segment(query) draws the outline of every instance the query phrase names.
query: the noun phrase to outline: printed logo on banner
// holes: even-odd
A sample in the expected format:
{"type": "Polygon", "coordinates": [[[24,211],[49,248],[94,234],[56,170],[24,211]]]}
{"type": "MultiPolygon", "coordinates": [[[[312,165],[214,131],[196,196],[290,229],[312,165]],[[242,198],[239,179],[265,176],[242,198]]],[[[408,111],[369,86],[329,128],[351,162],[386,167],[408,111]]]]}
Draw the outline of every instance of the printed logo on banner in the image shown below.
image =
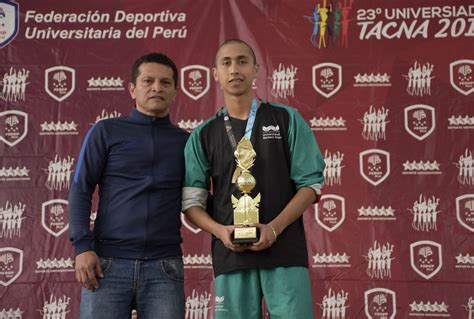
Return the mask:
{"type": "Polygon", "coordinates": [[[62,158],[56,153],[54,160],[50,161],[48,167],[45,171],[48,175],[47,179],[45,183],[46,187],[50,190],[56,190],[60,191],[63,189],[69,189],[69,186],[73,170],[72,167],[74,163],[74,159],[69,156],[66,158],[62,158]]]}
{"type": "Polygon", "coordinates": [[[192,256],[188,254],[187,256],[183,256],[183,259],[184,269],[212,269],[212,258],[210,254],[206,255],[201,254],[201,256],[196,255],[192,256]]]}
{"type": "Polygon", "coordinates": [[[458,256],[455,256],[456,262],[455,268],[458,269],[474,269],[474,256],[470,256],[470,255],[471,254],[467,253],[464,255],[463,256],[460,252],[458,256]]]}
{"type": "Polygon", "coordinates": [[[57,259],[58,258],[50,259],[48,258],[44,260],[41,257],[40,260],[36,261],[36,268],[35,273],[55,273],[70,272],[74,272],[74,262],[69,256],[66,260],[65,258],[57,259]]]}
{"type": "Polygon", "coordinates": [[[288,96],[294,97],[294,89],[296,80],[298,80],[296,77],[297,70],[298,68],[291,65],[289,67],[285,67],[282,63],[280,63],[278,69],[273,71],[272,77],[270,79],[272,83],[272,87],[271,92],[272,96],[279,98],[285,98],[288,96]]]}
{"type": "Polygon", "coordinates": [[[380,109],[376,109],[371,105],[368,111],[364,113],[363,119],[358,119],[363,125],[363,130],[362,135],[364,139],[371,141],[386,140],[386,127],[389,122],[387,119],[389,110],[382,106],[380,109]]]}
{"type": "Polygon", "coordinates": [[[437,274],[441,269],[443,264],[442,261],[442,247],[440,244],[433,241],[426,240],[422,240],[410,244],[410,261],[412,269],[419,275],[424,278],[428,280],[437,274]]]}
{"type": "Polygon", "coordinates": [[[468,318],[470,319],[474,318],[474,299],[471,295],[468,300],[466,305],[462,305],[466,310],[468,313],[468,318]]]}
{"type": "Polygon", "coordinates": [[[121,91],[125,90],[124,86],[123,85],[124,80],[117,76],[117,78],[111,77],[110,78],[106,77],[103,78],[99,77],[96,79],[93,77],[88,80],[87,79],[88,84],[87,91],[121,91]]]}
{"type": "Polygon", "coordinates": [[[318,93],[327,98],[331,97],[338,92],[342,85],[342,68],[340,65],[333,63],[323,63],[312,66],[312,79],[313,87],[318,93]]]}
{"type": "Polygon", "coordinates": [[[69,226],[68,221],[68,212],[67,214],[68,206],[68,201],[61,199],[54,199],[42,203],[42,211],[41,220],[43,228],[49,233],[57,238],[67,230],[69,226]]]}
{"type": "Polygon", "coordinates": [[[349,261],[350,256],[346,253],[340,254],[339,252],[335,254],[329,253],[329,256],[325,253],[319,254],[318,252],[317,254],[313,256],[313,263],[312,267],[315,268],[336,268],[351,267],[351,265],[349,261]]]}
{"type": "Polygon", "coordinates": [[[395,259],[392,255],[393,250],[394,246],[388,242],[382,245],[375,240],[373,246],[369,248],[367,255],[362,257],[364,257],[368,263],[366,271],[367,275],[372,278],[380,279],[385,278],[391,278],[391,270],[392,260],[395,259]]]}
{"type": "Polygon", "coordinates": [[[212,295],[205,291],[204,293],[200,293],[193,288],[191,295],[186,297],[185,310],[186,308],[185,319],[203,319],[210,318],[211,301],[210,300],[212,295]]]}
{"type": "Polygon", "coordinates": [[[6,308],[2,308],[4,309],[0,309],[0,318],[10,319],[20,319],[24,318],[22,316],[24,312],[24,311],[19,308],[15,309],[11,308],[7,310],[6,308]]]}
{"type": "Polygon", "coordinates": [[[68,98],[75,90],[75,69],[65,66],[55,66],[45,70],[45,89],[48,94],[54,99],[59,102],[61,102],[68,98]]]}
{"type": "Polygon", "coordinates": [[[338,6],[334,6],[326,0],[320,0],[314,5],[314,9],[311,16],[304,16],[312,25],[311,44],[316,48],[326,48],[328,45],[348,48],[349,30],[350,32],[349,24],[353,20],[349,18],[354,0],[346,0],[338,2],[338,6]],[[330,18],[331,15],[334,18],[330,18]]]}
{"type": "Polygon", "coordinates": [[[193,224],[189,223],[188,222],[186,217],[182,212],[181,215],[181,219],[182,225],[183,225],[189,230],[193,233],[196,234],[202,231],[201,230],[201,229],[197,227],[193,226],[193,224]]]}
{"type": "Polygon", "coordinates": [[[42,316],[43,319],[56,318],[66,318],[67,314],[72,310],[68,309],[71,298],[65,295],[58,298],[51,293],[49,300],[44,300],[44,305],[42,309],[38,310],[42,316]]]}
{"type": "Polygon", "coordinates": [[[348,293],[343,290],[337,291],[339,292],[333,291],[331,287],[323,298],[322,302],[318,304],[322,310],[322,318],[329,319],[342,319],[346,318],[346,309],[350,305],[346,305],[348,298],[349,293],[348,293]]]}
{"type": "Polygon", "coordinates": [[[390,155],[388,152],[378,149],[369,149],[359,154],[360,169],[360,173],[362,177],[372,185],[376,186],[383,182],[390,174],[390,155]]]}
{"type": "Polygon", "coordinates": [[[61,122],[60,121],[56,122],[51,121],[49,124],[46,120],[45,122],[40,125],[41,129],[40,136],[47,135],[76,135],[78,134],[77,127],[78,126],[74,121],[68,122],[67,121],[61,122]]]}
{"type": "Polygon", "coordinates": [[[345,120],[341,117],[338,118],[334,117],[331,118],[327,117],[326,118],[322,117],[318,118],[314,117],[309,121],[310,123],[311,130],[316,131],[345,131],[348,129],[345,125],[346,120],[345,120]]]}
{"type": "Polygon", "coordinates": [[[407,93],[413,96],[418,96],[431,95],[431,82],[434,76],[432,76],[434,65],[429,63],[428,62],[422,65],[415,60],[414,66],[410,68],[407,75],[403,75],[408,82],[407,87],[407,93]]]}
{"type": "Polygon", "coordinates": [[[412,208],[408,209],[413,216],[412,223],[412,228],[418,231],[425,231],[427,232],[432,230],[437,231],[437,216],[440,212],[438,209],[439,202],[439,198],[432,196],[428,199],[420,193],[419,200],[415,201],[412,208]]]}
{"type": "Polygon", "coordinates": [[[19,22],[20,18],[19,15],[20,11],[19,9],[19,5],[16,1],[10,0],[0,0],[0,49],[6,46],[17,36],[19,29],[19,22]]]}
{"type": "Polygon", "coordinates": [[[191,120],[187,119],[189,120],[182,120],[177,123],[180,128],[187,131],[188,132],[190,132],[203,123],[203,119],[199,120],[199,121],[195,119],[191,121],[191,120]]]}
{"type": "Polygon", "coordinates": [[[362,76],[359,72],[354,78],[355,83],[352,85],[355,87],[389,87],[392,85],[390,81],[391,76],[386,73],[383,74],[379,73],[375,74],[373,73],[369,74],[365,73],[362,76]]]}
{"type": "Polygon", "coordinates": [[[344,156],[344,154],[338,151],[333,154],[327,150],[325,152],[324,159],[326,166],[324,172],[324,178],[325,182],[330,186],[332,186],[336,184],[341,185],[341,175],[343,166],[342,163],[344,156]]]}
{"type": "Polygon", "coordinates": [[[366,316],[370,319],[394,319],[396,314],[396,293],[390,289],[382,288],[376,288],[365,291],[364,295],[365,307],[365,312],[366,316]]]}
{"type": "Polygon", "coordinates": [[[405,128],[407,132],[419,141],[423,140],[427,137],[434,131],[435,127],[435,109],[427,105],[417,104],[404,108],[404,118],[405,128]]]}
{"type": "Polygon", "coordinates": [[[458,177],[457,178],[459,183],[463,184],[464,185],[474,185],[474,159],[471,151],[466,148],[464,155],[461,155],[458,162],[453,164],[459,169],[458,177]]]}
{"type": "Polygon", "coordinates": [[[403,170],[402,175],[438,175],[443,173],[440,170],[440,163],[435,160],[434,159],[431,163],[429,160],[425,161],[420,160],[419,162],[415,161],[415,160],[411,162],[407,160],[407,161],[403,163],[403,170]]]}
{"type": "Polygon", "coordinates": [[[91,125],[93,125],[99,122],[99,121],[108,119],[121,117],[122,115],[121,113],[115,110],[110,112],[109,112],[104,109],[103,109],[101,113],[96,117],[95,123],[91,123],[91,125]]]}
{"type": "Polygon", "coordinates": [[[0,181],[6,181],[10,182],[15,181],[30,181],[29,173],[31,171],[25,166],[22,167],[18,166],[15,168],[11,167],[11,166],[7,168],[5,166],[0,169],[0,181]]]}
{"type": "Polygon", "coordinates": [[[24,112],[13,110],[8,111],[0,112],[0,140],[9,146],[12,147],[22,141],[26,136],[28,132],[28,114],[24,112]]]}
{"type": "Polygon", "coordinates": [[[345,218],[345,198],[337,195],[327,194],[329,195],[322,195],[320,201],[314,205],[315,209],[315,218],[318,224],[326,230],[330,232],[335,230],[344,222],[345,218]]]}
{"type": "Polygon", "coordinates": [[[456,214],[458,222],[465,228],[474,233],[474,194],[466,194],[456,198],[456,214]]]}
{"type": "Polygon", "coordinates": [[[454,62],[450,63],[450,81],[453,88],[462,94],[467,96],[474,91],[474,81],[473,76],[474,60],[465,59],[461,60],[458,60],[454,62]]]}
{"type": "Polygon", "coordinates": [[[21,275],[23,268],[23,250],[11,247],[4,247],[0,249],[0,284],[4,286],[8,286],[13,282],[21,275]]]}
{"type": "Polygon", "coordinates": [[[456,129],[474,129],[474,116],[470,116],[466,115],[465,116],[457,115],[459,116],[452,115],[452,116],[448,118],[449,124],[447,128],[451,130],[456,129]]]}
{"type": "Polygon", "coordinates": [[[390,206],[387,207],[383,206],[379,208],[378,206],[374,206],[373,209],[370,205],[366,208],[363,206],[357,210],[358,212],[358,216],[357,220],[364,221],[390,221],[390,220],[394,221],[397,219],[395,215],[395,210],[390,206]]]}
{"type": "Polygon", "coordinates": [[[18,70],[14,70],[11,66],[9,73],[5,73],[2,80],[0,84],[2,87],[2,91],[0,94],[0,98],[7,102],[25,101],[25,97],[26,87],[29,83],[27,80],[30,71],[24,69],[18,70]]]}
{"type": "Polygon", "coordinates": [[[210,71],[207,67],[200,65],[190,65],[181,69],[181,87],[184,93],[192,99],[197,100],[202,97],[207,93],[210,88],[210,71]]]}
{"type": "Polygon", "coordinates": [[[425,317],[423,316],[432,317],[430,316],[437,317],[450,317],[448,310],[448,305],[444,302],[438,303],[437,301],[433,302],[429,301],[425,303],[422,301],[418,303],[414,300],[410,305],[409,303],[410,309],[409,316],[416,316],[425,317]]]}
{"type": "Polygon", "coordinates": [[[7,201],[4,207],[0,207],[0,227],[1,225],[0,234],[0,238],[6,238],[21,237],[21,232],[23,220],[27,217],[23,216],[26,206],[26,205],[19,202],[13,205],[13,204],[7,201]]]}

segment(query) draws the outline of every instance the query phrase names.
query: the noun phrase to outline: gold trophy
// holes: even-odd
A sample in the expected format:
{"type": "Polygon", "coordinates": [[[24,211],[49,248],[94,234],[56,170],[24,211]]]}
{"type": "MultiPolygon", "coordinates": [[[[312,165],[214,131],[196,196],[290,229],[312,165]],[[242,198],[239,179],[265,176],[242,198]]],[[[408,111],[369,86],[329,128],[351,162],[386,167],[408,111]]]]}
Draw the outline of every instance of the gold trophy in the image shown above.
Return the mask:
{"type": "Polygon", "coordinates": [[[234,213],[233,213],[235,229],[233,235],[233,243],[238,244],[248,244],[257,242],[259,237],[258,228],[250,225],[259,223],[259,205],[261,197],[260,193],[254,198],[248,195],[255,188],[256,181],[250,172],[250,168],[254,165],[256,153],[249,139],[243,138],[238,144],[234,153],[236,159],[237,167],[233,177],[233,182],[237,184],[237,188],[244,194],[238,199],[232,194],[231,197],[234,213]]]}

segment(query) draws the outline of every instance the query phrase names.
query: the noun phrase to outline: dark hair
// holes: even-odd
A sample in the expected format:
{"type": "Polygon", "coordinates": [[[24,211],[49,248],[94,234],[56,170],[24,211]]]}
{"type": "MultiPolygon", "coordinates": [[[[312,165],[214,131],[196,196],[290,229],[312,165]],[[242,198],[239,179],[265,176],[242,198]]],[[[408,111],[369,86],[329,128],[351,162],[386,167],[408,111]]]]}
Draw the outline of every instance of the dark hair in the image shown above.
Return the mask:
{"type": "MultiPolygon", "coordinates": [[[[252,48],[249,44],[242,40],[236,38],[234,39],[229,39],[223,42],[219,47],[217,51],[218,52],[222,47],[226,45],[235,43],[240,44],[242,44],[248,47],[251,53],[251,55],[253,59],[254,64],[256,64],[257,63],[256,56],[252,48]]],[[[217,63],[217,52],[216,54],[216,65],[217,63]]]]}
{"type": "Polygon", "coordinates": [[[131,83],[136,85],[136,80],[139,75],[139,68],[141,64],[146,63],[156,63],[165,65],[170,67],[173,71],[173,79],[175,83],[175,88],[177,88],[178,82],[178,70],[175,64],[169,57],[162,53],[150,53],[137,59],[132,66],[131,73],[131,83]]]}

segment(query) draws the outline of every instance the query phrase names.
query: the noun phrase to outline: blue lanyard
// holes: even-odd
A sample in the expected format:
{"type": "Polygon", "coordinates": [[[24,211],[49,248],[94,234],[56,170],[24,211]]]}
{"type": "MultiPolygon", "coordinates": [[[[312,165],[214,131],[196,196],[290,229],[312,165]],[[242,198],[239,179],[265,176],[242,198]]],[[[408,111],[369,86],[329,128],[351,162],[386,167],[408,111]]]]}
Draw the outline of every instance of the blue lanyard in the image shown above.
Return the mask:
{"type": "MultiPolygon", "coordinates": [[[[256,116],[258,101],[258,99],[254,97],[251,106],[243,139],[244,138],[250,140],[256,116]]],[[[229,115],[226,107],[223,108],[224,121],[227,135],[234,151],[235,151],[237,145],[230,121],[229,115]]]]}

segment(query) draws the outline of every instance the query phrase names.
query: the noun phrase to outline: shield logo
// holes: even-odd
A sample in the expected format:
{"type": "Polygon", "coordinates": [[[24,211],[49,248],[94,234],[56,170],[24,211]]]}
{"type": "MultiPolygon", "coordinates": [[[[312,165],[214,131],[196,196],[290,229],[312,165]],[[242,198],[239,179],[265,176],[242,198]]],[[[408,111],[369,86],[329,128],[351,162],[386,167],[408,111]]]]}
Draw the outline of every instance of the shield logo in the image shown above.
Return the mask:
{"type": "Polygon", "coordinates": [[[51,97],[59,102],[61,102],[70,96],[74,92],[75,88],[75,70],[69,67],[63,66],[57,66],[46,69],[45,74],[45,90],[51,97]]]}
{"type": "Polygon", "coordinates": [[[24,112],[12,110],[8,111],[0,112],[0,140],[11,147],[17,144],[25,138],[27,134],[28,130],[28,114],[24,112]]]}
{"type": "Polygon", "coordinates": [[[326,230],[331,232],[335,230],[344,222],[345,218],[345,198],[337,195],[327,194],[329,195],[323,195],[318,203],[314,205],[315,207],[315,218],[318,224],[326,230]]]}
{"type": "Polygon", "coordinates": [[[467,96],[474,91],[474,77],[473,79],[474,60],[462,59],[464,60],[460,60],[450,63],[450,80],[452,87],[462,94],[467,96]]]}
{"type": "Polygon", "coordinates": [[[181,87],[184,93],[188,96],[194,100],[197,100],[203,96],[207,93],[210,87],[210,71],[207,67],[200,65],[190,65],[181,69],[181,87]]]}
{"type": "Polygon", "coordinates": [[[434,131],[435,127],[435,109],[430,106],[421,104],[417,104],[404,108],[404,122],[406,131],[415,138],[420,141],[424,139],[430,135],[434,131]]]}
{"type": "Polygon", "coordinates": [[[474,194],[466,194],[456,198],[456,214],[458,222],[464,227],[470,231],[474,233],[474,194]]]}
{"type": "Polygon", "coordinates": [[[424,278],[428,280],[437,274],[441,270],[442,266],[442,246],[436,242],[427,240],[422,240],[410,244],[410,260],[411,266],[415,272],[424,278]]]}
{"type": "Polygon", "coordinates": [[[364,295],[365,305],[365,310],[366,316],[370,319],[391,319],[395,318],[396,312],[396,296],[395,292],[389,289],[383,288],[376,288],[365,291],[364,295]]]}
{"type": "Polygon", "coordinates": [[[61,199],[54,199],[42,203],[42,215],[41,220],[43,228],[49,233],[54,236],[58,237],[67,230],[69,226],[68,221],[68,201],[61,199]]]}
{"type": "Polygon", "coordinates": [[[342,85],[342,68],[340,65],[333,63],[323,63],[312,66],[312,81],[313,87],[318,93],[327,98],[331,97],[332,95],[336,94],[342,85]]]}
{"type": "Polygon", "coordinates": [[[201,229],[194,226],[190,223],[189,224],[186,217],[182,212],[181,214],[181,221],[184,226],[189,230],[195,234],[201,232],[201,229]]]}
{"type": "Polygon", "coordinates": [[[390,174],[390,153],[379,149],[369,149],[359,154],[360,168],[360,172],[361,176],[371,184],[376,186],[383,182],[390,174]]]}
{"type": "Polygon", "coordinates": [[[0,249],[0,284],[4,286],[8,286],[20,276],[22,272],[23,266],[23,251],[19,249],[11,247],[4,247],[0,249]]]}
{"type": "Polygon", "coordinates": [[[19,5],[16,1],[0,0],[0,49],[6,46],[15,38],[18,33],[19,29],[19,5]]]}

